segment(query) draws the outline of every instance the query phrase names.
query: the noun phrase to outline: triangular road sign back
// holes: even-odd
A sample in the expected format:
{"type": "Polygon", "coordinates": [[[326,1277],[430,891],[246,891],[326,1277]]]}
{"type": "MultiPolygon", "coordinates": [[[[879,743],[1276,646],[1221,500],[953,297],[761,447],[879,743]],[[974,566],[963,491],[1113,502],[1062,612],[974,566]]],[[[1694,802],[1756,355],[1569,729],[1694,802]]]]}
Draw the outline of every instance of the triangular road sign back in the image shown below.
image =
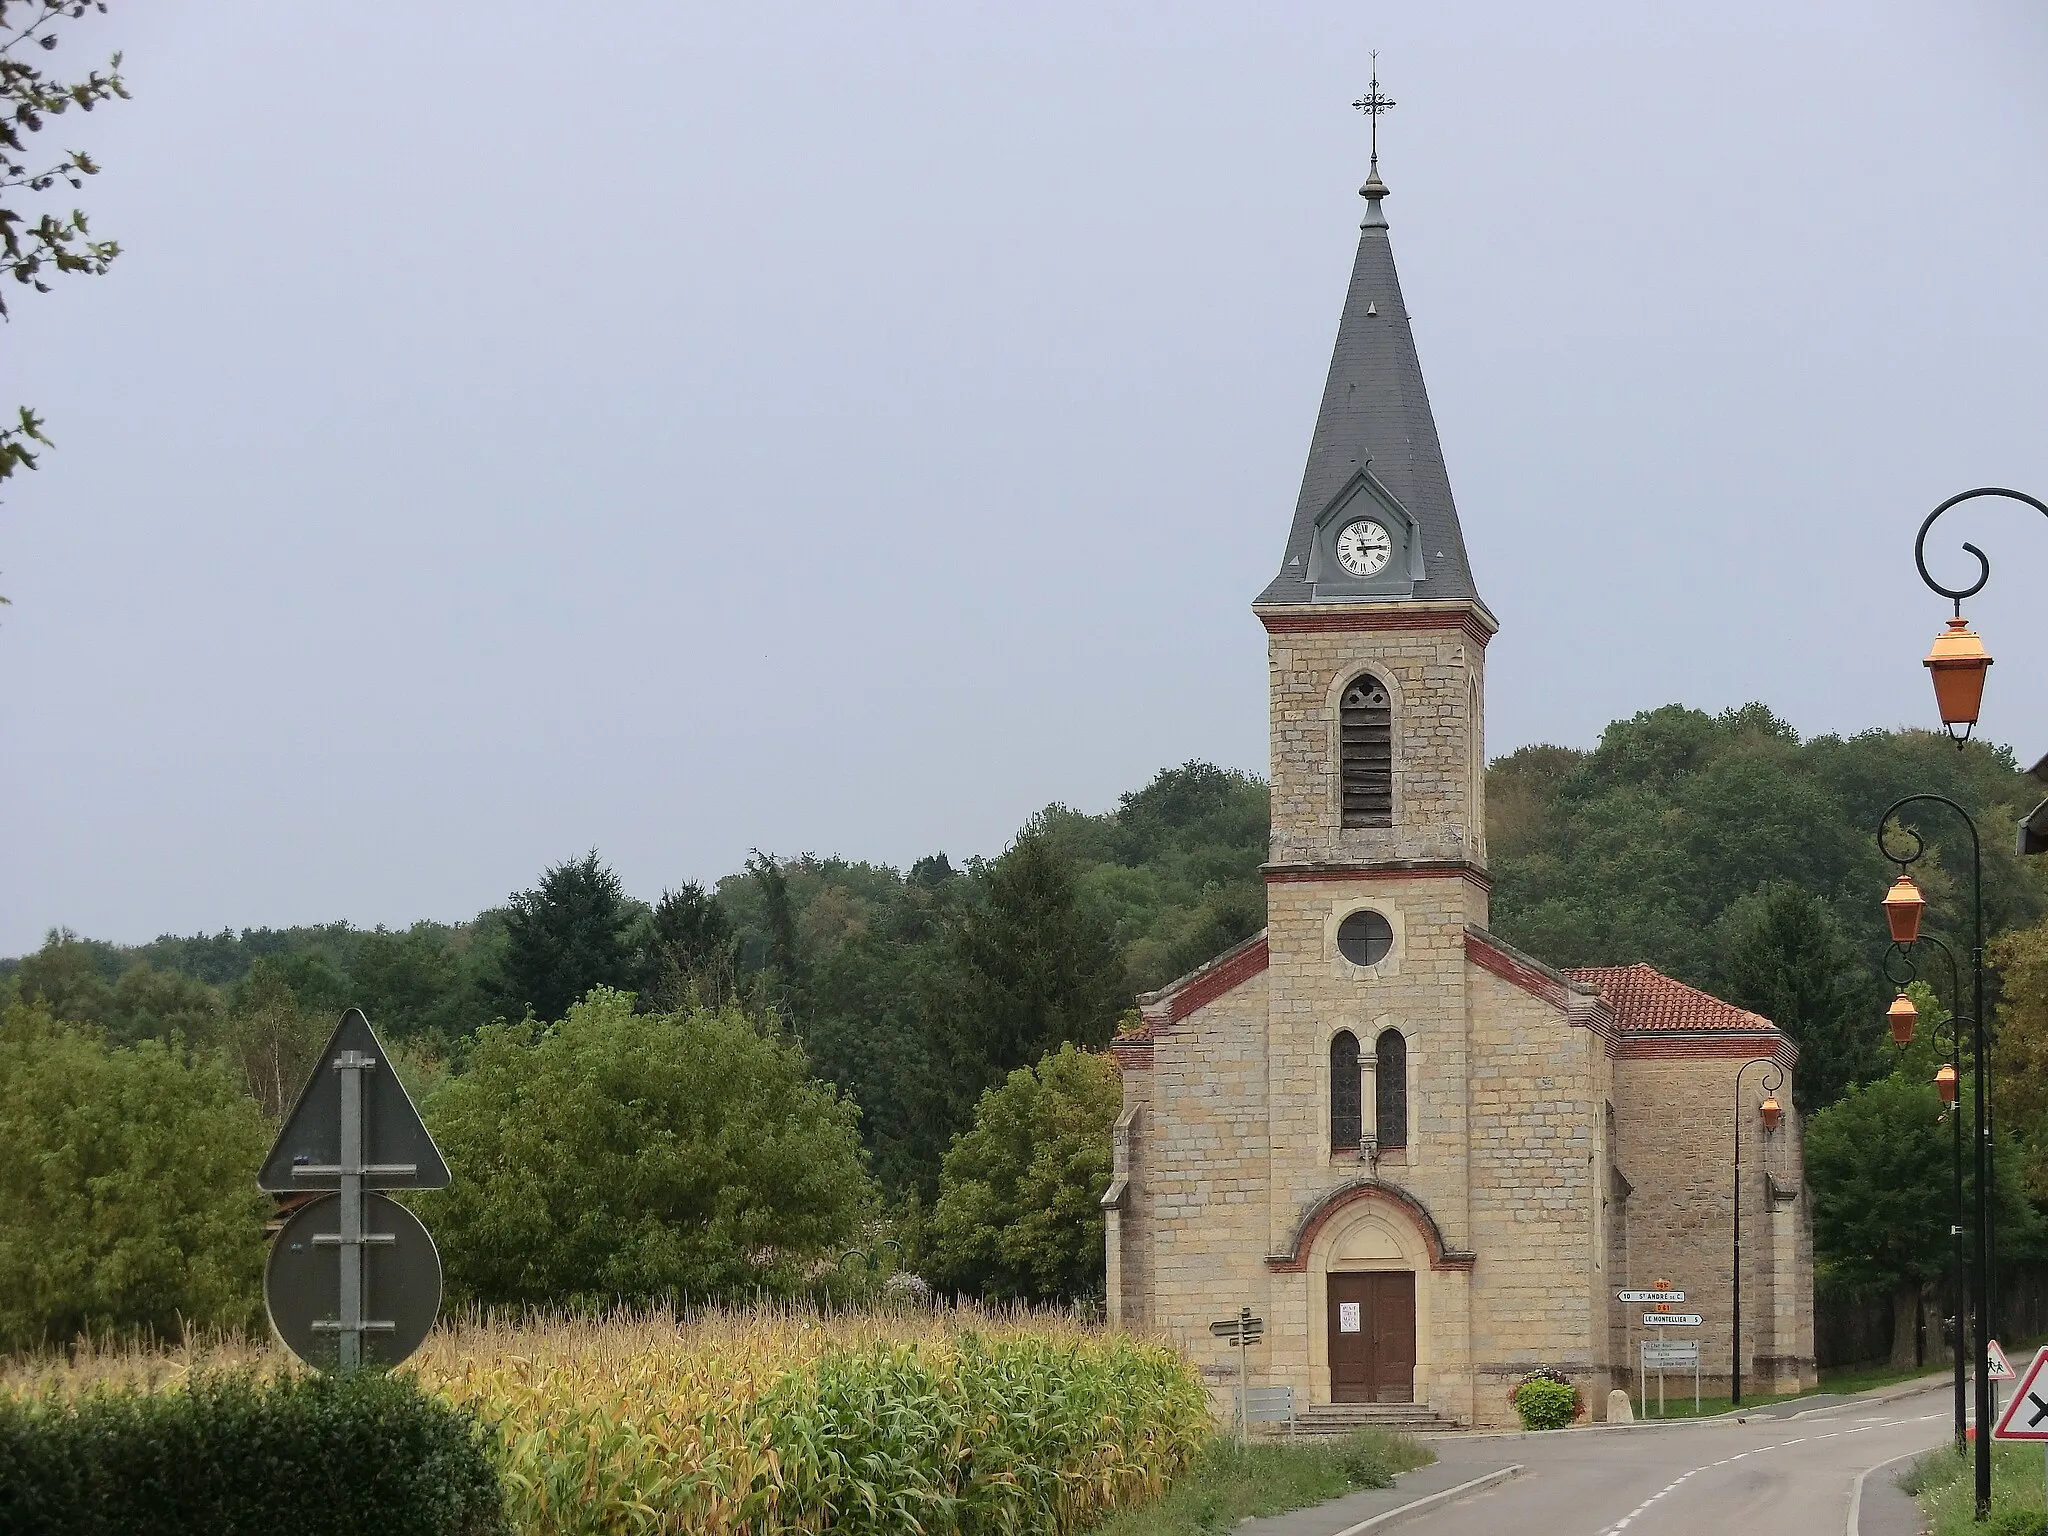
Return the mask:
{"type": "Polygon", "coordinates": [[[2015,1374],[2000,1344],[1995,1338],[1987,1342],[1987,1361],[1989,1378],[1995,1381],[2010,1380],[2014,1379],[2015,1374]]]}
{"type": "Polygon", "coordinates": [[[332,1171],[339,1164],[341,1152],[341,1073],[334,1069],[337,1057],[350,1050],[372,1057],[377,1065],[363,1074],[365,1187],[379,1188],[444,1188],[450,1181],[450,1172],[360,1008],[349,1008],[334,1031],[259,1173],[258,1187],[270,1193],[331,1190],[339,1184],[332,1171]]]}
{"type": "Polygon", "coordinates": [[[2044,1366],[2048,1366],[2048,1347],[2043,1347],[2036,1355],[2024,1374],[1993,1430],[1994,1439],[2048,1442],[2048,1380],[2044,1380],[2044,1366]]]}

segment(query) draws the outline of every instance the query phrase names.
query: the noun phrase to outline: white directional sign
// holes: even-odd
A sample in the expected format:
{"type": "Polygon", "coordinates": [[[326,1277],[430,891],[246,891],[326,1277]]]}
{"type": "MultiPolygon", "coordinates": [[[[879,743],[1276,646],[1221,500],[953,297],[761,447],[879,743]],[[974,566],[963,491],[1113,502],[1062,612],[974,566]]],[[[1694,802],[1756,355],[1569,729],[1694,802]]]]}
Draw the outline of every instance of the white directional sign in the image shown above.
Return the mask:
{"type": "Polygon", "coordinates": [[[1645,1326],[1700,1326],[1704,1320],[1702,1315],[1692,1314],[1650,1313],[1643,1316],[1645,1326]]]}
{"type": "Polygon", "coordinates": [[[1992,1381],[2014,1380],[2015,1374],[1998,1340],[1992,1339],[1987,1342],[1987,1375],[1992,1381]]]}
{"type": "Polygon", "coordinates": [[[2048,1380],[2044,1380],[2044,1365],[2048,1365],[2048,1348],[2043,1348],[2036,1354],[1993,1430],[1994,1439],[2048,1442],[2048,1380]]]}
{"type": "Polygon", "coordinates": [[[1699,1343],[1693,1340],[1673,1340],[1669,1341],[1646,1342],[1641,1346],[1643,1367],[1648,1370],[1696,1370],[1699,1364],[1699,1343]]]}
{"type": "Polygon", "coordinates": [[[1625,1290],[1618,1293],[1617,1298],[1621,1303],[1675,1303],[1682,1302],[1687,1298],[1684,1291],[1641,1291],[1625,1290]]]}

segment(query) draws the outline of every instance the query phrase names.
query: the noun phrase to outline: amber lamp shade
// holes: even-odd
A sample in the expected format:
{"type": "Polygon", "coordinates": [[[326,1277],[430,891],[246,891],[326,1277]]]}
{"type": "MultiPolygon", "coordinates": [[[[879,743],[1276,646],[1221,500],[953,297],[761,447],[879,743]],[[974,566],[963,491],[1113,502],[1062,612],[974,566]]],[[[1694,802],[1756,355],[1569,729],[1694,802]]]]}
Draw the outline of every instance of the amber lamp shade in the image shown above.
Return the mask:
{"type": "Polygon", "coordinates": [[[1910,998],[1902,991],[1893,1000],[1887,1014],[1894,1043],[1901,1046],[1909,1044],[1913,1041],[1918,1016],[1916,1007],[1910,998]]]}
{"type": "Polygon", "coordinates": [[[1940,715],[1944,725],[1970,727],[1977,723],[1987,672],[1992,660],[1979,637],[1967,627],[1967,621],[1960,616],[1950,619],[1945,631],[1937,637],[1923,664],[1930,670],[1940,715]]]}
{"type": "Polygon", "coordinates": [[[1775,1095],[1765,1097],[1760,1106],[1759,1113],[1763,1128],[1766,1133],[1774,1132],[1778,1126],[1782,1117],[1782,1108],[1775,1095]]]}
{"type": "Polygon", "coordinates": [[[1937,1092],[1943,1104],[1952,1105],[1956,1103],[1958,1095],[1958,1080],[1956,1070],[1952,1065],[1944,1064],[1939,1069],[1934,1080],[1937,1092]]]}
{"type": "Polygon", "coordinates": [[[1883,903],[1892,938],[1895,943],[1909,945],[1917,942],[1925,901],[1915,883],[1902,872],[1884,898],[1883,903]]]}

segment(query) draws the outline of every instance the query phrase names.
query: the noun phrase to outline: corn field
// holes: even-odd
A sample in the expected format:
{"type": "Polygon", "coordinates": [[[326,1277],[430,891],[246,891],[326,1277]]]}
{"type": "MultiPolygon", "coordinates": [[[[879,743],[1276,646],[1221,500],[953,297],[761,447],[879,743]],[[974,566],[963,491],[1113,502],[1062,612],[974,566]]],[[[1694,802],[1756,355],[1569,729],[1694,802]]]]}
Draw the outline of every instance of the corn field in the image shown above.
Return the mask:
{"type": "MultiPolygon", "coordinates": [[[[1168,1346],[1043,1314],[955,1311],[836,1315],[791,1311],[621,1313],[598,1319],[478,1316],[441,1325],[406,1367],[426,1390],[474,1412],[497,1439],[513,1524],[529,1536],[638,1536],[643,1533],[767,1536],[804,1532],[947,1536],[1076,1532],[1159,1495],[1210,1435],[1208,1399],[1193,1369],[1168,1346]]],[[[228,1340],[180,1351],[77,1350],[68,1366],[20,1364],[5,1379],[11,1390],[127,1383],[165,1391],[191,1370],[287,1368],[279,1355],[228,1340]]]]}

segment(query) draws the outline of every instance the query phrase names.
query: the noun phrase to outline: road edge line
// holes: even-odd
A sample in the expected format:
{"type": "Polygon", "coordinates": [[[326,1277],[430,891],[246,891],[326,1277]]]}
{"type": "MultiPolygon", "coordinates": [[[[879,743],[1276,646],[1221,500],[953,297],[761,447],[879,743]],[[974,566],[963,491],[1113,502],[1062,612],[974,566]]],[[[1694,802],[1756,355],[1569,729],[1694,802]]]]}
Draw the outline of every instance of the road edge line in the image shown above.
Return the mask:
{"type": "Polygon", "coordinates": [[[1514,1477],[1524,1470],[1524,1465],[1517,1463],[1494,1470],[1457,1486],[1428,1495],[1401,1506],[1380,1513],[1337,1532],[1332,1536],[1363,1536],[1367,1533],[1383,1530],[1406,1518],[1423,1513],[1443,1503],[1514,1477]]]}
{"type": "Polygon", "coordinates": [[[1865,1482],[1872,1473],[1897,1462],[1925,1455],[1927,1450],[1906,1452],[1867,1468],[1857,1476],[1852,1490],[1844,1536],[1860,1536],[1860,1508],[1865,1482]]]}

